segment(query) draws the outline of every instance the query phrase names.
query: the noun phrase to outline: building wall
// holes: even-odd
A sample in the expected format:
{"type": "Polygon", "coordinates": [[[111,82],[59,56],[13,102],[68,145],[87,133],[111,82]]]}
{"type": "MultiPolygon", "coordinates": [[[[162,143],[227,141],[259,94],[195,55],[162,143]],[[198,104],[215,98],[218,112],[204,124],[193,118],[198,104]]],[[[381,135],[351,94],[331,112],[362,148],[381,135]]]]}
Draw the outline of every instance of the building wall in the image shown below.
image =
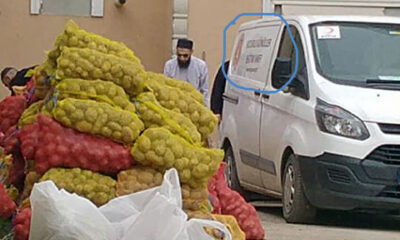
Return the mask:
{"type": "Polygon", "coordinates": [[[284,15],[305,14],[329,14],[342,15],[346,14],[363,15],[381,15],[398,16],[400,12],[400,0],[328,0],[263,0],[269,2],[275,5],[275,11],[280,13],[284,15]]]}
{"type": "Polygon", "coordinates": [[[297,15],[316,14],[327,15],[325,14],[346,15],[351,15],[349,14],[358,15],[384,15],[384,7],[351,7],[329,6],[305,6],[287,5],[282,6],[282,11],[283,15],[297,15]]]}
{"type": "MultiPolygon", "coordinates": [[[[108,0],[104,1],[104,18],[35,15],[30,15],[30,8],[29,1],[12,1],[12,5],[9,1],[0,1],[0,29],[1,33],[0,42],[1,49],[0,70],[7,66],[13,66],[21,68],[40,63],[45,59],[45,51],[50,50],[53,46],[56,35],[62,31],[64,25],[68,19],[72,19],[78,23],[81,27],[88,31],[100,34],[111,39],[124,42],[129,47],[134,50],[135,54],[141,59],[143,64],[147,70],[161,72],[165,61],[170,58],[172,14],[172,4],[171,0],[154,0],[138,1],[128,0],[126,4],[121,8],[114,7],[114,0],[108,0]]],[[[7,90],[0,83],[0,99],[9,94],[7,90]]]]}
{"type": "MultiPolygon", "coordinates": [[[[223,51],[223,31],[227,24],[235,18],[239,13],[262,12],[262,0],[200,0],[189,0],[188,5],[188,37],[194,41],[194,55],[201,58],[204,58],[207,63],[209,73],[210,91],[216,72],[222,63],[223,51]]],[[[231,50],[234,42],[234,38],[239,27],[242,22],[251,20],[257,17],[241,17],[235,25],[230,27],[227,33],[227,54],[226,58],[229,59],[231,50]]]]}
{"type": "Polygon", "coordinates": [[[320,5],[318,6],[328,5],[345,6],[378,6],[383,7],[381,6],[389,7],[400,6],[400,0],[270,0],[271,2],[275,4],[286,5],[320,5]]]}

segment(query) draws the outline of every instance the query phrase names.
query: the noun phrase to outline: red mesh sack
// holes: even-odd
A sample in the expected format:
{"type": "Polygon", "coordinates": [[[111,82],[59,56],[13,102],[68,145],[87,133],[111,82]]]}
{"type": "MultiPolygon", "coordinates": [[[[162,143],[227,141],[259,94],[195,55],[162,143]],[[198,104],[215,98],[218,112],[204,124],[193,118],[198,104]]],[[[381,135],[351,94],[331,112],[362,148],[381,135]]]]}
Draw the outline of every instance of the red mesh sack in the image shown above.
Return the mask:
{"type": "Polygon", "coordinates": [[[28,92],[34,88],[34,74],[27,83],[26,85],[28,90],[28,92]]]}
{"type": "Polygon", "coordinates": [[[10,127],[17,124],[20,117],[23,111],[25,110],[26,106],[26,98],[23,96],[8,96],[0,102],[0,132],[1,132],[5,133],[10,127]]]}
{"type": "Polygon", "coordinates": [[[16,211],[17,207],[15,203],[10,197],[7,192],[3,184],[0,181],[0,218],[7,218],[11,217],[14,212],[16,211]]]}
{"type": "Polygon", "coordinates": [[[26,100],[29,105],[40,100],[34,93],[35,93],[34,79],[34,75],[33,75],[30,80],[27,84],[27,94],[25,96],[27,100],[26,100]]]}
{"type": "Polygon", "coordinates": [[[220,208],[221,214],[234,216],[241,228],[246,234],[246,239],[264,239],[265,233],[260,220],[257,213],[256,209],[251,205],[237,192],[229,188],[224,176],[224,171],[225,167],[224,163],[222,163],[217,173],[209,182],[208,186],[210,193],[213,192],[212,198],[216,198],[220,208]]]}
{"type": "Polygon", "coordinates": [[[108,139],[101,138],[79,132],[70,128],[66,128],[51,118],[43,115],[38,115],[39,131],[39,137],[35,152],[34,158],[35,162],[35,171],[40,174],[44,173],[49,169],[55,167],[60,167],[81,168],[90,170],[95,172],[112,173],[117,173],[122,170],[126,170],[132,166],[133,162],[129,147],[125,147],[108,139]]]}
{"type": "Polygon", "coordinates": [[[27,125],[20,130],[18,134],[18,137],[21,143],[20,147],[21,149],[22,154],[25,158],[29,160],[34,159],[34,157],[39,137],[39,125],[36,121],[35,123],[27,125]]]}
{"type": "Polygon", "coordinates": [[[15,233],[14,238],[14,240],[28,240],[29,238],[30,227],[31,217],[31,209],[29,208],[24,208],[22,211],[17,214],[13,221],[14,233],[15,233]]]}
{"type": "Polygon", "coordinates": [[[8,183],[11,185],[15,186],[16,188],[20,190],[23,188],[25,176],[25,170],[26,162],[19,150],[15,152],[13,154],[13,158],[9,173],[8,183]]]}
{"type": "Polygon", "coordinates": [[[5,132],[3,137],[0,141],[0,146],[2,146],[3,147],[6,154],[11,154],[12,152],[18,150],[15,148],[17,148],[19,141],[18,143],[17,126],[15,125],[13,125],[5,132]]]}
{"type": "Polygon", "coordinates": [[[234,216],[238,222],[241,228],[246,234],[246,239],[264,239],[264,230],[262,226],[261,222],[254,207],[245,201],[245,199],[237,192],[227,187],[218,191],[219,199],[221,203],[222,209],[222,214],[234,216]]]}
{"type": "Polygon", "coordinates": [[[212,213],[215,214],[221,214],[222,212],[222,208],[221,204],[219,200],[217,189],[218,184],[222,183],[226,185],[226,183],[223,175],[225,167],[225,163],[223,162],[222,162],[219,169],[216,174],[216,175],[211,178],[210,179],[208,183],[208,189],[211,203],[214,209],[212,213]]]}

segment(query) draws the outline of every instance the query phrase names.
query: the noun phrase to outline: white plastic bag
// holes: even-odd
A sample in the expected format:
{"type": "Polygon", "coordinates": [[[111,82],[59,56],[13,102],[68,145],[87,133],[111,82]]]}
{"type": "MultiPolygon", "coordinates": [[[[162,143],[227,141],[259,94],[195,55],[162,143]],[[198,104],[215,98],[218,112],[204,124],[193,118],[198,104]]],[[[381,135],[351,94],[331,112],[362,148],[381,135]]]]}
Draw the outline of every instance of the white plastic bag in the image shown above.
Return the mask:
{"type": "Polygon", "coordinates": [[[174,168],[166,172],[161,186],[136,193],[116,198],[100,208],[96,207],[92,202],[75,194],[71,194],[63,190],[58,190],[54,183],[50,181],[35,184],[31,196],[32,214],[30,240],[128,240],[132,239],[139,240],[213,240],[213,238],[206,234],[202,228],[207,227],[216,228],[224,232],[227,240],[231,240],[231,236],[227,228],[222,224],[216,221],[193,219],[187,222],[187,216],[182,209],[181,191],[178,174],[174,168]]]}
{"type": "Polygon", "coordinates": [[[163,182],[161,186],[136,193],[120,197],[112,200],[99,209],[118,230],[120,234],[121,240],[128,240],[132,239],[139,240],[141,239],[146,240],[152,239],[163,240],[168,240],[175,239],[184,229],[187,220],[187,216],[181,208],[182,204],[180,184],[178,174],[174,168],[165,173],[163,182]]]}
{"type": "Polygon", "coordinates": [[[48,181],[35,184],[30,198],[32,209],[32,215],[29,240],[59,240],[63,239],[90,240],[94,239],[103,240],[118,240],[111,224],[92,202],[86,199],[62,190],[59,191],[52,181],[48,181]]]}

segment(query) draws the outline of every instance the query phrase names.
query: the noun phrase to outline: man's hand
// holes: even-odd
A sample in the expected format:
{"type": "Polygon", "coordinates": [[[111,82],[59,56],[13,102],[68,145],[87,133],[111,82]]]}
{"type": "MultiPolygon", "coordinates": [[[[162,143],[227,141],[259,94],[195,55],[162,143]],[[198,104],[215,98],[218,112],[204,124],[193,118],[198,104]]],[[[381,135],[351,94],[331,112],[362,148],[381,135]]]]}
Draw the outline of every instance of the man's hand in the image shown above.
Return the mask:
{"type": "Polygon", "coordinates": [[[25,86],[13,86],[12,88],[16,96],[22,96],[28,93],[27,91],[27,87],[25,86]]]}
{"type": "Polygon", "coordinates": [[[216,116],[218,120],[218,125],[220,123],[222,119],[222,115],[220,114],[216,114],[216,116]]]}

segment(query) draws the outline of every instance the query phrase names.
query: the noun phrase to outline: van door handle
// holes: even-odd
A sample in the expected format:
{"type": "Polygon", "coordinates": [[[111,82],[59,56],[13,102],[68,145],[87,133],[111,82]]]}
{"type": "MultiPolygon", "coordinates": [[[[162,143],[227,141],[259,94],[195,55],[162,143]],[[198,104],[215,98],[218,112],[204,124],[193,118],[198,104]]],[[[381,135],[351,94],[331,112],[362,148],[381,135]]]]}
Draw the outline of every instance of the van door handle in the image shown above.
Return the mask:
{"type": "Polygon", "coordinates": [[[238,96],[234,96],[227,94],[224,93],[223,95],[223,99],[234,104],[238,104],[239,102],[239,98],[238,96]]]}
{"type": "Polygon", "coordinates": [[[264,94],[262,94],[262,98],[267,99],[271,98],[270,97],[270,95],[264,94]]]}
{"type": "Polygon", "coordinates": [[[256,96],[260,96],[262,94],[260,92],[256,91],[254,91],[254,95],[256,96]]]}

